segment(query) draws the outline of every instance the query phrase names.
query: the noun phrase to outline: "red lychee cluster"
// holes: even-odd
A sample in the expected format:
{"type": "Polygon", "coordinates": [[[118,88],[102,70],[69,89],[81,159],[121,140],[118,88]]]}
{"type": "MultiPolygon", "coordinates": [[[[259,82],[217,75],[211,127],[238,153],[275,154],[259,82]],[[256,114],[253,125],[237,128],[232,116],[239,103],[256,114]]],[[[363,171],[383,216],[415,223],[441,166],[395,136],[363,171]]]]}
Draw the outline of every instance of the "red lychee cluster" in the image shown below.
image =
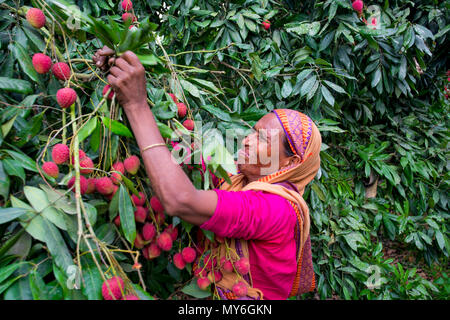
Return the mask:
{"type": "Polygon", "coordinates": [[[194,261],[196,257],[196,250],[190,247],[184,247],[181,252],[176,253],[173,257],[173,262],[176,267],[181,270],[186,266],[186,264],[194,262],[194,261]]]}
{"type": "Polygon", "coordinates": [[[262,25],[265,30],[269,30],[271,25],[269,20],[266,20],[262,22],[262,25]]]}
{"type": "Polygon", "coordinates": [[[118,276],[115,276],[105,281],[102,285],[102,295],[105,300],[140,300],[138,297],[132,294],[125,294],[125,288],[123,279],[118,276]]]}
{"type": "Polygon", "coordinates": [[[167,94],[169,95],[177,106],[178,110],[178,112],[177,113],[179,118],[183,118],[186,116],[187,112],[187,107],[184,103],[180,102],[179,101],[175,95],[176,94],[171,93],[167,94]]]}

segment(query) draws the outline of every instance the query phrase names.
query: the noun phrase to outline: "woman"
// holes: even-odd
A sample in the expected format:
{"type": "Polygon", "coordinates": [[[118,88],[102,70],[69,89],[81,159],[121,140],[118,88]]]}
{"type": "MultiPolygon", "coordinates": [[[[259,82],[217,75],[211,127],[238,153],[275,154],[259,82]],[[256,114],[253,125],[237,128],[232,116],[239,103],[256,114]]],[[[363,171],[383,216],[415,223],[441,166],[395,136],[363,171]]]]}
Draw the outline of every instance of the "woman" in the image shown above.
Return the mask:
{"type": "MultiPolygon", "coordinates": [[[[217,264],[225,257],[233,259],[249,258],[250,272],[244,275],[234,272],[223,272],[223,278],[216,283],[217,294],[224,299],[238,298],[232,289],[236,283],[244,282],[246,294],[243,298],[256,299],[284,299],[296,294],[311,291],[315,286],[309,235],[309,209],[302,197],[306,185],[315,177],[320,165],[320,154],[321,137],[319,131],[310,118],[299,112],[286,109],[279,109],[262,117],[254,127],[256,131],[245,138],[239,155],[240,159],[238,167],[240,173],[231,177],[231,185],[223,182],[219,189],[209,190],[197,190],[179,165],[171,161],[171,154],[160,134],[147,100],[145,75],[144,68],[135,54],[127,50],[119,59],[109,59],[109,64],[113,65],[107,78],[126,114],[136,138],[146,170],[154,190],[168,215],[178,217],[201,228],[212,231],[220,238],[227,238],[217,247],[208,247],[217,264]],[[277,168],[270,174],[264,173],[266,168],[273,167],[274,161],[277,168]],[[248,159],[252,158],[250,152],[256,152],[256,163],[249,163],[248,159]],[[271,163],[262,162],[263,156],[271,158],[271,163]],[[264,131],[268,136],[262,137],[257,131],[264,131]],[[272,155],[273,143],[278,146],[272,155]]],[[[105,47],[96,53],[94,60],[99,68],[103,68],[113,51],[105,47]]]]}

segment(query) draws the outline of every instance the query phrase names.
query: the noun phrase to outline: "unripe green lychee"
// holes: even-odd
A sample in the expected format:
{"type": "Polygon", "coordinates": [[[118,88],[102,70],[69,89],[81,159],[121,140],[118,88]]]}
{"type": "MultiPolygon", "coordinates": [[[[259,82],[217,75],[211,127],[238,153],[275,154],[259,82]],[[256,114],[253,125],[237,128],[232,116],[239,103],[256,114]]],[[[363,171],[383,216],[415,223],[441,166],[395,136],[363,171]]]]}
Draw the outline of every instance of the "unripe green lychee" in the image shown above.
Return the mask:
{"type": "Polygon", "coordinates": [[[62,164],[69,160],[70,152],[69,148],[67,145],[63,144],[57,144],[53,147],[52,152],[52,159],[55,164],[62,164]]]}
{"type": "Polygon", "coordinates": [[[46,19],[44,14],[41,9],[35,8],[31,8],[27,11],[26,18],[27,20],[30,24],[32,26],[39,29],[43,27],[46,23],[46,19]]]}
{"type": "Polygon", "coordinates": [[[32,59],[32,63],[35,70],[40,74],[44,74],[50,71],[52,64],[51,58],[48,56],[44,54],[40,53],[37,53],[33,55],[32,59]]]}
{"type": "Polygon", "coordinates": [[[70,88],[62,88],[57,91],[56,97],[57,101],[60,106],[60,107],[64,109],[69,107],[73,104],[74,104],[77,98],[77,95],[74,89],[70,88]]]}
{"type": "Polygon", "coordinates": [[[57,165],[53,162],[45,162],[42,166],[43,171],[49,176],[55,178],[57,178],[59,174],[59,170],[57,165]]]}
{"type": "Polygon", "coordinates": [[[62,62],[57,62],[59,63],[55,63],[52,67],[52,72],[55,77],[61,80],[67,80],[69,79],[71,75],[71,71],[69,66],[66,63],[62,62]]]}

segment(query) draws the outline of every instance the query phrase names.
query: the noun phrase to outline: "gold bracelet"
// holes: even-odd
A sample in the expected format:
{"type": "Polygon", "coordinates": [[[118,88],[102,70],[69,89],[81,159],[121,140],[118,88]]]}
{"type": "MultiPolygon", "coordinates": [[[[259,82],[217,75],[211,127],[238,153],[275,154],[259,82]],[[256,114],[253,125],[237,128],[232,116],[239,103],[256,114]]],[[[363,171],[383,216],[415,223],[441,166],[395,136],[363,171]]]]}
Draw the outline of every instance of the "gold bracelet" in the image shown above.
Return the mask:
{"type": "Polygon", "coordinates": [[[146,147],[141,150],[141,154],[142,153],[145,151],[154,147],[161,146],[166,146],[166,144],[164,143],[156,143],[158,144],[153,144],[146,147]]]}

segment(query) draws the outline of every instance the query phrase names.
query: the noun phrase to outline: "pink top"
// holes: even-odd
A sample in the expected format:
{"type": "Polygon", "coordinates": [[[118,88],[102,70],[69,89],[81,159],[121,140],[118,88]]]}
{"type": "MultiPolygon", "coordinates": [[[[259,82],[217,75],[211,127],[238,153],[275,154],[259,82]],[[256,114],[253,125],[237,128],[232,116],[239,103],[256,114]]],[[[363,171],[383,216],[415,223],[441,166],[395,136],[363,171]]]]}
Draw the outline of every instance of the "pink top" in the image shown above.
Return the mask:
{"type": "Polygon", "coordinates": [[[264,295],[263,299],[272,300],[282,300],[287,299],[292,288],[297,268],[296,255],[296,246],[294,240],[294,230],[297,220],[295,211],[286,199],[281,196],[261,191],[239,191],[235,192],[215,189],[218,196],[218,201],[216,209],[212,217],[199,227],[203,229],[212,231],[219,236],[238,239],[253,240],[248,242],[250,269],[254,287],[260,289],[264,295]]]}

